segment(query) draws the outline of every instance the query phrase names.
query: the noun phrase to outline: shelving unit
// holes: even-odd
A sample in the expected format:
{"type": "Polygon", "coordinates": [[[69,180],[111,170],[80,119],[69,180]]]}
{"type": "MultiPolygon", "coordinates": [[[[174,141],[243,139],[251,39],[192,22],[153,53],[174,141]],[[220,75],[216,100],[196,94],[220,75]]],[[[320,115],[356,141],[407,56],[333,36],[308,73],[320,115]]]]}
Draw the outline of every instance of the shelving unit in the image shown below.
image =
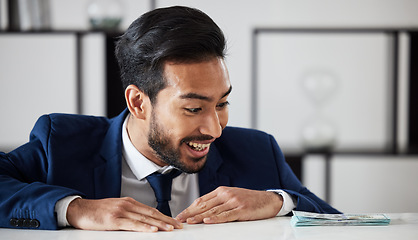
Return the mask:
{"type": "MultiPolygon", "coordinates": [[[[401,159],[410,157],[418,159],[418,109],[415,105],[418,101],[418,29],[370,28],[268,28],[260,27],[252,30],[252,90],[251,121],[252,127],[265,130],[260,122],[260,111],[264,111],[266,101],[259,100],[264,97],[260,92],[260,84],[266,84],[267,80],[260,78],[261,64],[266,63],[260,60],[262,48],[272,52],[271,55],[286,54],[278,51],[274,46],[265,46],[266,41],[260,40],[266,36],[296,36],[300,37],[309,36],[346,36],[351,34],[366,35],[374,33],[388,37],[390,43],[387,55],[392,57],[388,60],[391,70],[387,88],[390,99],[387,106],[388,110],[387,118],[389,137],[386,145],[376,148],[356,148],[344,147],[337,149],[310,151],[303,150],[303,147],[290,148],[282,147],[287,160],[301,180],[306,183],[312,179],[304,179],[303,169],[304,159],[313,156],[320,156],[323,160],[321,165],[323,176],[322,180],[323,198],[327,201],[332,203],[332,184],[337,179],[332,179],[334,167],[339,164],[338,159],[342,157],[346,158],[364,156],[373,160],[390,158],[401,159]],[[407,106],[400,106],[406,101],[400,101],[404,96],[399,84],[403,84],[407,81],[407,106]],[[406,121],[400,122],[400,108],[407,109],[406,121]],[[406,57],[407,66],[401,66],[400,59],[406,57]],[[405,139],[399,139],[400,131],[403,131],[405,139]],[[404,147],[400,147],[400,141],[406,142],[404,147]],[[401,38],[402,34],[407,36],[407,41],[401,38]],[[407,74],[399,72],[407,69],[407,74]],[[399,79],[406,76],[406,79],[399,79]],[[405,56],[405,46],[407,55],[405,56]]],[[[268,107],[268,111],[279,111],[288,116],[295,112],[274,109],[274,102],[268,107]]],[[[280,88],[280,80],[276,78],[270,81],[269,88],[280,88]]],[[[288,59],[287,65],[292,66],[292,58],[288,59]]],[[[276,76],[272,70],[270,75],[265,73],[263,75],[276,76]]],[[[280,133],[276,137],[280,144],[280,133]]],[[[275,120],[280,126],[280,118],[275,120]]],[[[295,58],[301,57],[295,52],[295,58]]],[[[278,67],[274,71],[284,70],[278,67]]],[[[376,174],[370,169],[372,175],[376,174]]],[[[288,100],[293,103],[298,101],[288,100]]]]}
{"type": "Polygon", "coordinates": [[[120,33],[115,32],[111,33],[99,31],[35,31],[31,32],[9,31],[0,31],[0,40],[2,44],[1,52],[0,81],[3,93],[0,98],[3,103],[1,107],[2,117],[0,133],[0,150],[7,152],[19,146],[27,141],[29,133],[37,118],[44,114],[55,112],[59,112],[105,116],[115,115],[124,108],[123,90],[120,81],[114,54],[114,42],[120,33]],[[24,92],[25,96],[18,96],[24,92]]]}

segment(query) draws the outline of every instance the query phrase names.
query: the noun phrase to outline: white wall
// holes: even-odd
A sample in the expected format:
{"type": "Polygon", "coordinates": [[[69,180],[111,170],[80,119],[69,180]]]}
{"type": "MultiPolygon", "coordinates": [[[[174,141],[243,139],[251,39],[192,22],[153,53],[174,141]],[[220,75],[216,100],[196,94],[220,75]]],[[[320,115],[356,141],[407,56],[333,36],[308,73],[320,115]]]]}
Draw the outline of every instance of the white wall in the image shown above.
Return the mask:
{"type": "Polygon", "coordinates": [[[411,156],[369,156],[365,155],[349,156],[336,155],[332,160],[331,165],[331,203],[337,208],[345,212],[418,212],[418,158],[411,156]]]}
{"type": "Polygon", "coordinates": [[[0,110],[1,114],[0,125],[0,151],[9,151],[27,142],[29,138],[29,134],[37,119],[42,115],[56,112],[65,113],[78,113],[101,116],[105,115],[106,104],[105,83],[105,35],[101,33],[91,33],[78,36],[70,31],[63,33],[26,33],[0,34],[0,110]],[[80,63],[78,63],[77,50],[77,44],[80,44],[80,63]],[[80,82],[78,81],[77,68],[81,68],[80,77],[80,82]],[[78,94],[78,89],[84,91],[78,94]]]}
{"type": "Polygon", "coordinates": [[[60,34],[56,35],[40,34],[27,35],[15,34],[10,34],[6,35],[0,35],[0,111],[1,115],[0,124],[0,150],[10,150],[28,141],[29,139],[29,133],[38,117],[43,114],[54,112],[76,113],[77,109],[76,58],[75,59],[76,39],[75,34],[60,34]]]}
{"type": "Polygon", "coordinates": [[[342,33],[334,32],[301,32],[295,33],[277,32],[260,34],[257,39],[259,52],[257,58],[258,62],[257,93],[257,127],[272,134],[279,139],[281,145],[285,150],[324,145],[335,144],[337,149],[385,149],[391,141],[391,101],[392,65],[391,36],[381,32],[370,33],[358,32],[346,32],[342,33]]]}
{"type": "MultiPolygon", "coordinates": [[[[418,156],[390,155],[336,154],[330,157],[329,188],[329,202],[334,207],[343,212],[350,213],[373,213],[418,212],[418,170],[418,156]]],[[[302,175],[303,183],[313,192],[322,199],[326,198],[326,192],[325,183],[326,179],[325,162],[325,156],[320,154],[306,156],[303,161],[302,175]]]]}

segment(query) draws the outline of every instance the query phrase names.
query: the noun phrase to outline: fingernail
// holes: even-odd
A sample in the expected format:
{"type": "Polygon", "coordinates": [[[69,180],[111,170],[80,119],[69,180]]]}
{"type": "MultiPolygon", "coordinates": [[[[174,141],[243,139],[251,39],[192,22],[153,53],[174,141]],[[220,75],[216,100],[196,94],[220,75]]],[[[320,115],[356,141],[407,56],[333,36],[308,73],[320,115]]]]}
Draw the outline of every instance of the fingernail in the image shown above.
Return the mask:
{"type": "Polygon", "coordinates": [[[177,225],[178,230],[179,229],[182,229],[183,227],[183,225],[180,221],[177,225]]]}
{"type": "Polygon", "coordinates": [[[158,227],[154,226],[151,226],[150,229],[152,232],[157,232],[158,231],[158,227]]]}
{"type": "Polygon", "coordinates": [[[166,225],[166,230],[168,231],[172,231],[174,228],[174,226],[169,224],[166,225]]]}
{"type": "Polygon", "coordinates": [[[177,217],[175,218],[174,219],[180,224],[182,223],[185,222],[185,219],[184,219],[177,217]]]}

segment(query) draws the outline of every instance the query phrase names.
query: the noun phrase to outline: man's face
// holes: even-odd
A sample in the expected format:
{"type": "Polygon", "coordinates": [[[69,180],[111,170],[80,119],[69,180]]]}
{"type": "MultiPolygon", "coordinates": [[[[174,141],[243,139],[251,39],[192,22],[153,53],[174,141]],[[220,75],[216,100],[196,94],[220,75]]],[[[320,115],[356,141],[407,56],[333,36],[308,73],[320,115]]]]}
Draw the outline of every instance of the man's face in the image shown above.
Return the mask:
{"type": "Polygon", "coordinates": [[[223,60],[214,57],[213,59],[199,63],[176,64],[169,62],[165,64],[164,71],[168,86],[158,93],[156,102],[152,109],[148,137],[148,144],[153,150],[154,157],[161,161],[160,165],[172,165],[188,173],[195,173],[202,169],[206,161],[210,146],[213,141],[220,136],[228,121],[228,103],[227,98],[231,90],[231,87],[227,71],[223,60]]]}

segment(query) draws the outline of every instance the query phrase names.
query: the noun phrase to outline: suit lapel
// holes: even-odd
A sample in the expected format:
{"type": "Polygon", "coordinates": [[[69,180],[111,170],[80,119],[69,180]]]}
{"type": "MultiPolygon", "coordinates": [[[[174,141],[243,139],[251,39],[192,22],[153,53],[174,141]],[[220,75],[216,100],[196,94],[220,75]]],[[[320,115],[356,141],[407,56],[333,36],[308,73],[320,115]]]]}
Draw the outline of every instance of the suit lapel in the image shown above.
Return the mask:
{"type": "Polygon", "coordinates": [[[128,112],[129,111],[125,110],[119,116],[115,118],[110,120],[111,124],[105,137],[100,153],[102,160],[100,164],[96,167],[94,171],[95,189],[95,198],[120,197],[121,185],[121,169],[122,147],[122,125],[125,118],[128,112]]]}
{"type": "Polygon", "coordinates": [[[215,144],[212,144],[205,167],[199,172],[199,183],[200,195],[202,196],[214,190],[220,186],[230,186],[230,178],[221,171],[223,163],[223,160],[215,144]]]}

